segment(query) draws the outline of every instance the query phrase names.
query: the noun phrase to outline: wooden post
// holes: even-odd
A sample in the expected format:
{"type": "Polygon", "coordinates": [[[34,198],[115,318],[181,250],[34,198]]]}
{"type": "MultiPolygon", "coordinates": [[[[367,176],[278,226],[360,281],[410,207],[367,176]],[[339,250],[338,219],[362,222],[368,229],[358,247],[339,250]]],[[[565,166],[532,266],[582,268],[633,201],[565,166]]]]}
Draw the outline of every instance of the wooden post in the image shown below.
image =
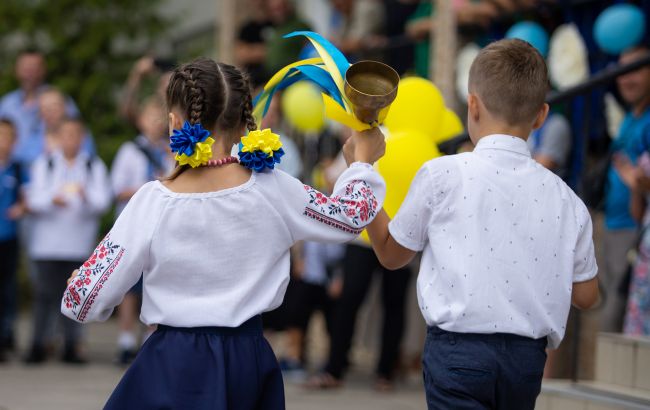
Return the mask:
{"type": "Polygon", "coordinates": [[[237,22],[239,21],[237,17],[237,0],[217,0],[217,11],[216,22],[217,26],[215,32],[217,37],[216,42],[218,46],[218,59],[223,62],[234,64],[235,60],[234,51],[234,46],[236,38],[237,22]]]}
{"type": "Polygon", "coordinates": [[[454,11],[450,0],[431,0],[432,6],[435,11],[432,15],[432,23],[434,29],[430,31],[430,41],[431,47],[430,52],[429,71],[429,75],[432,80],[440,90],[444,98],[446,106],[452,109],[456,109],[458,104],[455,89],[455,73],[457,42],[457,25],[454,11]]]}

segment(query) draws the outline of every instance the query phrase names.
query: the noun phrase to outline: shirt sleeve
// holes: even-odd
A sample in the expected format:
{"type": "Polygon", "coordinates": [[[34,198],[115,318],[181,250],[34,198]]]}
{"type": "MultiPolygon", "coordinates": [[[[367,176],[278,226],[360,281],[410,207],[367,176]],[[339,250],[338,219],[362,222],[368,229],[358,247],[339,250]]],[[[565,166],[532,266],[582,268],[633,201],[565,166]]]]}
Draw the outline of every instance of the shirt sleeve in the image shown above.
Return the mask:
{"type": "Polygon", "coordinates": [[[135,285],[148,265],[151,239],[158,222],[156,205],[160,206],[160,199],[154,197],[149,183],[137,192],[116,221],[112,229],[98,245],[88,259],[79,269],[79,273],[70,283],[64,293],[61,304],[61,312],[66,316],[78,322],[103,321],[109,318],[115,306],[120,304],[126,292],[135,285]]]}
{"type": "Polygon", "coordinates": [[[111,203],[112,198],[106,166],[99,158],[95,158],[90,169],[90,173],[85,185],[85,199],[86,205],[85,209],[92,214],[101,214],[107,210],[111,203]]]}
{"type": "Polygon", "coordinates": [[[432,180],[430,176],[430,172],[426,164],[418,171],[412,182],[407,195],[394,218],[389,224],[389,231],[392,237],[402,246],[416,252],[423,250],[428,240],[428,229],[433,212],[434,204],[432,180]]]}
{"type": "Polygon", "coordinates": [[[343,242],[355,239],[374,218],[381,207],[385,196],[385,183],[382,177],[375,171],[371,165],[362,163],[354,163],[339,177],[334,187],[332,196],[328,196],[307,185],[303,185],[300,181],[283,173],[283,186],[280,190],[285,194],[283,203],[286,210],[286,221],[294,241],[307,240],[326,242],[343,242]]]}
{"type": "Polygon", "coordinates": [[[577,214],[577,219],[579,231],[575,248],[574,257],[574,267],[573,282],[583,282],[594,278],[597,274],[598,269],[595,256],[592,232],[592,220],[586,207],[580,202],[577,214]]]}

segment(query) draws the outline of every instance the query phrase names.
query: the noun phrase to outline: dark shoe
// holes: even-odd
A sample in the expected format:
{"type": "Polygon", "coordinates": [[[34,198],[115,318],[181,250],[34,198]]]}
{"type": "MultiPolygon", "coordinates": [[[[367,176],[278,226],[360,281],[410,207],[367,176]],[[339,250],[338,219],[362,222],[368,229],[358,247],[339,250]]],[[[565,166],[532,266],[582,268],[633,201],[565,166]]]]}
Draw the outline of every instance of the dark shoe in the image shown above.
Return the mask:
{"type": "Polygon", "coordinates": [[[65,348],[64,353],[61,359],[64,363],[80,365],[78,364],[86,364],[87,360],[81,357],[74,348],[65,348]]]}
{"type": "Polygon", "coordinates": [[[7,356],[5,350],[6,349],[0,348],[0,363],[4,363],[8,361],[7,356]]]}
{"type": "Polygon", "coordinates": [[[116,364],[125,366],[130,364],[134,359],[136,357],[137,351],[133,350],[125,349],[119,351],[115,361],[116,364]]]}
{"type": "Polygon", "coordinates": [[[45,362],[46,358],[46,353],[44,348],[40,346],[33,346],[29,354],[23,361],[27,364],[39,364],[45,362]]]}

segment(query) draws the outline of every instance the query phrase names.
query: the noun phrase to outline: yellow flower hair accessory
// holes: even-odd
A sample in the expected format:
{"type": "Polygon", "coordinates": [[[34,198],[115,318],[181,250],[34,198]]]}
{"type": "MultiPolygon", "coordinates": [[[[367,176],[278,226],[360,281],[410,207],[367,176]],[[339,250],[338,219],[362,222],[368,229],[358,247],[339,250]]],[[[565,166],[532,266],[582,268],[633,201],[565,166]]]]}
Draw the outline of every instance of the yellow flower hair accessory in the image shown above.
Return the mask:
{"type": "Polygon", "coordinates": [[[239,155],[240,163],[245,166],[256,171],[261,171],[265,168],[273,169],[276,163],[280,163],[280,159],[284,154],[282,147],[282,143],[278,134],[274,133],[269,129],[251,131],[247,136],[242,137],[239,146],[239,155]]]}

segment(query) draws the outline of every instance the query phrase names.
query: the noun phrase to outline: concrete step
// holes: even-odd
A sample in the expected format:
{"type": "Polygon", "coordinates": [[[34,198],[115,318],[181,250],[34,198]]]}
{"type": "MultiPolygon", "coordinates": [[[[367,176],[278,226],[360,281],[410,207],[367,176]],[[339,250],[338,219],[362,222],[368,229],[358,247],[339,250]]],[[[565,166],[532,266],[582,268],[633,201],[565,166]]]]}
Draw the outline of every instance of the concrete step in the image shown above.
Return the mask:
{"type": "Polygon", "coordinates": [[[633,410],[650,409],[650,392],[641,389],[625,387],[607,383],[582,381],[577,382],[555,380],[543,382],[542,392],[537,401],[536,410],[633,410]]]}
{"type": "Polygon", "coordinates": [[[641,389],[650,392],[650,338],[634,337],[611,333],[599,333],[596,350],[596,364],[595,381],[636,389],[641,389]]]}

